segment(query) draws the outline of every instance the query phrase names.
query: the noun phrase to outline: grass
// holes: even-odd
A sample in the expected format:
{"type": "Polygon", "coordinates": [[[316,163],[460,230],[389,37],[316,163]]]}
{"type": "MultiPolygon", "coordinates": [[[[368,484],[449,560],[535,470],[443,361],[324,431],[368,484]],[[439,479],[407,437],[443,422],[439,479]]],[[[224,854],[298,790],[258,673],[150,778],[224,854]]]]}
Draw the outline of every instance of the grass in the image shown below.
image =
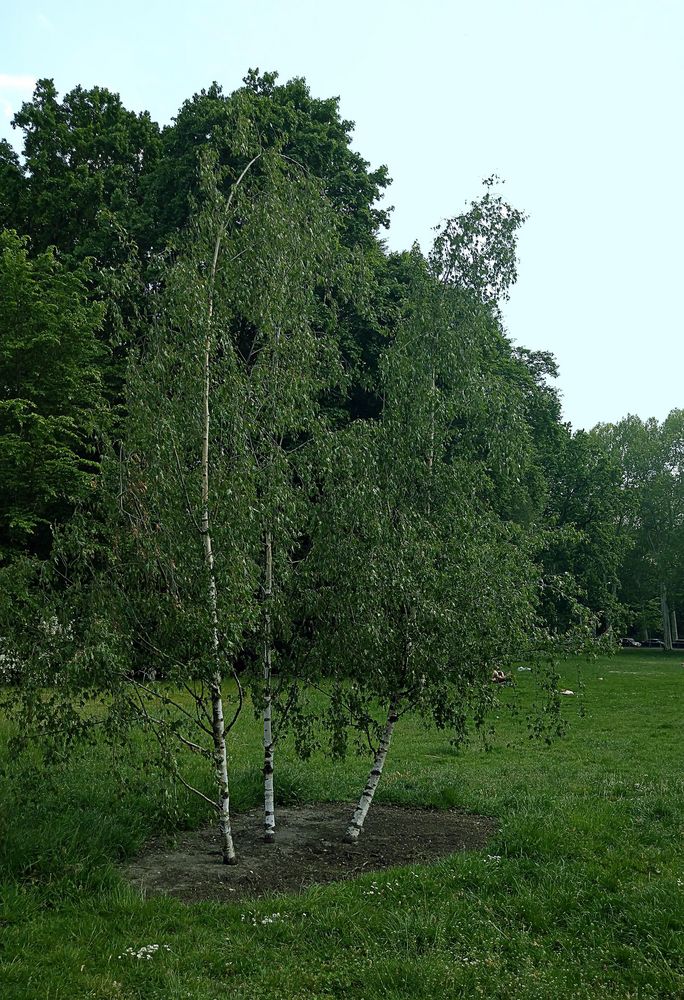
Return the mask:
{"type": "MultiPolygon", "coordinates": [[[[388,998],[479,997],[524,1000],[684,997],[684,869],[681,846],[684,811],[683,751],[681,737],[684,673],[681,654],[634,650],[583,666],[584,697],[563,699],[569,734],[551,747],[528,740],[522,723],[501,709],[494,748],[487,754],[474,745],[456,753],[444,736],[411,719],[402,720],[377,797],[384,801],[442,807],[457,806],[498,817],[501,829],[486,853],[458,854],[431,867],[411,866],[289,896],[232,904],[183,904],[163,897],[145,901],[119,878],[115,862],[137,850],[172,804],[186,826],[202,822],[202,807],[186,798],[147,793],[142,764],[144,746],[133,746],[122,770],[129,782],[121,792],[103,750],[88,750],[37,795],[27,793],[16,764],[2,787],[0,978],[2,1000],[105,998],[159,1000],[246,998],[326,1000],[388,998]],[[150,958],[135,957],[143,945],[160,945],[150,958]]],[[[367,764],[363,759],[328,765],[321,757],[303,765],[285,751],[280,760],[279,789],[286,801],[356,798],[367,764]]],[[[242,810],[259,801],[258,729],[246,713],[234,770],[233,801],[242,810]]],[[[525,705],[532,696],[530,674],[520,673],[514,698],[525,705]]],[[[577,691],[577,666],[568,662],[561,682],[577,691]]]]}

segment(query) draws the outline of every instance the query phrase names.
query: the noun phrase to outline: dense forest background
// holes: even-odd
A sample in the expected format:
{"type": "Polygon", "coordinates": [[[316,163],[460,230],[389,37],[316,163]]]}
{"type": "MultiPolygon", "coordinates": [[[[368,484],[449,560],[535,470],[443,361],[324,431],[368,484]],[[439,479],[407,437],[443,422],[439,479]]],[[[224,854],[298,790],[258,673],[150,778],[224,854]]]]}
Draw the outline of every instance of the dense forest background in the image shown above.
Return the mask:
{"type": "MultiPolygon", "coordinates": [[[[433,248],[389,254],[382,240],[390,212],[379,204],[391,181],[384,165],[374,169],[351,147],[352,123],[340,118],[337,100],[312,98],[304,80],[250,72],[239,90],[225,95],[217,84],[187,100],[167,128],[124,108],[116,93],[78,87],[60,99],[52,81],[43,79],[13,121],[23,138],[23,155],[0,143],[0,562],[3,633],[23,664],[49,641],[66,699],[43,704],[45,732],[60,711],[73,727],[73,694],[101,687],[123,717],[137,710],[190,746],[189,730],[152,714],[141,692],[148,674],[186,683],[197,725],[213,733],[215,755],[223,739],[220,678],[251,684],[265,715],[265,776],[272,774],[277,719],[294,726],[303,749],[313,737],[300,690],[324,677],[333,696],[327,722],[332,748],[343,749],[349,724],[385,753],[393,727],[408,705],[457,730],[484,717],[488,702],[481,679],[524,658],[577,647],[577,636],[678,642],[677,611],[684,595],[684,411],[674,410],[663,423],[633,416],[577,433],[562,420],[553,356],[513,345],[504,328],[500,308],[516,278],[516,236],[525,216],[505,201],[494,177],[467,210],[438,227],[433,248]],[[374,722],[368,699],[386,705],[387,716],[374,722]]],[[[24,696],[36,716],[36,691],[46,683],[45,659],[24,696]]]]}

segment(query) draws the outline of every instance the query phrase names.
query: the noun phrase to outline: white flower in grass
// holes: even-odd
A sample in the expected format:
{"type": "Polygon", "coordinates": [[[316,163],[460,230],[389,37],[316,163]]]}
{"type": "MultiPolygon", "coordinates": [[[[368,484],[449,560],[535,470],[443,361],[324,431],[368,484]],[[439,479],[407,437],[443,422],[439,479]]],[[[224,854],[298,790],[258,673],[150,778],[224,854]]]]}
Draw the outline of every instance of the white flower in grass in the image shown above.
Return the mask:
{"type": "Polygon", "coordinates": [[[272,924],[280,921],[286,919],[287,915],[282,915],[278,912],[259,918],[252,914],[241,914],[241,921],[250,923],[254,926],[272,924]]]}
{"type": "Polygon", "coordinates": [[[365,896],[382,895],[384,890],[392,892],[397,888],[400,888],[401,885],[399,881],[395,880],[396,881],[389,881],[381,885],[375,881],[372,882],[370,887],[368,890],[364,890],[362,894],[365,896]]]}
{"type": "Polygon", "coordinates": [[[170,946],[166,944],[161,945],[157,944],[150,944],[141,947],[137,950],[131,947],[127,948],[123,953],[119,955],[119,959],[128,958],[134,958],[138,960],[151,960],[154,955],[161,949],[170,952],[171,950],[170,946]]]}

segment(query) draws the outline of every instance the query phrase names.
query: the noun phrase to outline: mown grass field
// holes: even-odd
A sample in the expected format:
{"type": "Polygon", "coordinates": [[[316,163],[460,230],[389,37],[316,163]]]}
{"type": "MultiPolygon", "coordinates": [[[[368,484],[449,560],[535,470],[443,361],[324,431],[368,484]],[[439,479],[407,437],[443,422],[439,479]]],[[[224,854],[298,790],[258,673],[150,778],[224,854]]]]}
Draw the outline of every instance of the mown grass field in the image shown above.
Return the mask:
{"type": "MultiPolygon", "coordinates": [[[[134,853],[154,831],[167,798],[147,791],[144,746],[130,749],[127,791],[120,792],[105,753],[89,749],[67,769],[29,795],[11,764],[2,786],[0,996],[5,1000],[96,998],[163,1000],[388,998],[486,997],[507,1000],[578,998],[675,998],[684,997],[684,748],[684,668],[681,655],[653,651],[630,651],[583,666],[584,698],[565,698],[562,707],[570,725],[567,737],[549,747],[529,740],[522,720],[500,711],[494,748],[485,754],[476,744],[456,753],[444,735],[425,728],[418,720],[402,719],[378,794],[381,801],[446,808],[456,806],[497,817],[501,829],[487,852],[456,855],[431,867],[409,866],[291,896],[244,902],[187,906],[167,898],[144,900],[118,876],[116,861],[134,853]],[[136,956],[144,946],[159,945],[149,958],[136,956]]],[[[322,757],[303,765],[282,751],[278,778],[281,802],[356,798],[368,761],[353,757],[343,764],[326,764],[322,757]]],[[[233,805],[238,811],[259,803],[259,730],[247,712],[241,721],[233,783],[233,805]]],[[[175,804],[187,824],[202,822],[202,808],[180,796],[175,804]]],[[[524,706],[532,698],[530,674],[520,673],[515,698],[524,706]]],[[[564,666],[563,683],[577,691],[577,664],[564,666]]]]}

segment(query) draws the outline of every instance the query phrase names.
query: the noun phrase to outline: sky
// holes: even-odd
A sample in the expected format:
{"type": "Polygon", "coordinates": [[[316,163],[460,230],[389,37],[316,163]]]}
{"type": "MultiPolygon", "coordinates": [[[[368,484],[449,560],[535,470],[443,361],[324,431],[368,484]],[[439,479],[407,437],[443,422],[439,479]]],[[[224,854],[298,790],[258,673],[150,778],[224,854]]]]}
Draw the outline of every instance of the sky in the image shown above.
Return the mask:
{"type": "Polygon", "coordinates": [[[62,96],[75,86],[105,86],[118,93],[129,110],[148,110],[161,125],[170,122],[184,100],[216,80],[229,92],[239,86],[248,69],[277,70],[282,80],[303,75],[316,98],[339,96],[342,116],[356,122],[353,145],[373,166],[386,163],[393,181],[385,202],[394,206],[387,242],[391,250],[407,249],[416,239],[427,251],[434,227],[482,193],[481,180],[495,172],[506,181],[501,193],[529,216],[519,240],[519,279],[504,310],[507,332],[516,344],[557,355],[564,417],[577,429],[619,419],[629,413],[662,420],[671,409],[684,406],[684,332],[680,300],[684,259],[684,218],[682,100],[684,93],[684,0],[348,0],[334,4],[321,0],[195,0],[117,0],[116,4],[87,0],[0,0],[0,134],[20,149],[21,135],[11,129],[11,116],[30,95],[36,78],[51,77],[62,96]]]}

